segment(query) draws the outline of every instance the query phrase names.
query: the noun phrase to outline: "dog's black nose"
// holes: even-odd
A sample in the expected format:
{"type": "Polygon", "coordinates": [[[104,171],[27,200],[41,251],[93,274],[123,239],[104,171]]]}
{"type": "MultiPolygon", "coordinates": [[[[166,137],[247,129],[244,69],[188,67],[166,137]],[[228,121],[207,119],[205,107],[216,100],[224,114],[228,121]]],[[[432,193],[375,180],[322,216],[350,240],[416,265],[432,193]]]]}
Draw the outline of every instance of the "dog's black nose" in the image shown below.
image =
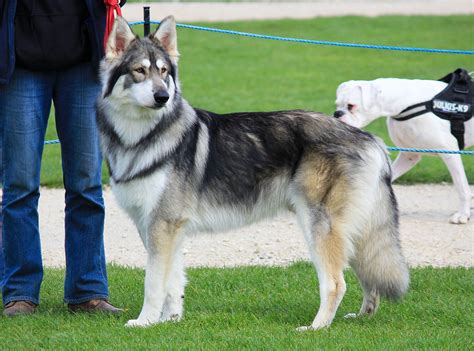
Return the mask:
{"type": "Polygon", "coordinates": [[[336,110],[338,111],[335,111],[333,115],[335,118],[339,118],[343,116],[344,114],[344,112],[340,110],[336,110]]]}
{"type": "Polygon", "coordinates": [[[162,90],[159,91],[155,93],[154,94],[154,99],[157,105],[164,105],[168,100],[169,99],[169,95],[166,91],[162,90]]]}

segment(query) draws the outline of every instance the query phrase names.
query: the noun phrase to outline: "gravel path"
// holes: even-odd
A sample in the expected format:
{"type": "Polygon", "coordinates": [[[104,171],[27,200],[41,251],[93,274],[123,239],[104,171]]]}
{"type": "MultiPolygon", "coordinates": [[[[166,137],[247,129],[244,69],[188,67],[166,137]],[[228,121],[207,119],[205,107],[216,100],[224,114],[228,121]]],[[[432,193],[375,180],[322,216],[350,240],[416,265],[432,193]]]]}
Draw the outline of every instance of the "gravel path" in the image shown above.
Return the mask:
{"type": "MultiPolygon", "coordinates": [[[[448,185],[419,185],[415,186],[395,186],[395,191],[399,201],[401,213],[401,237],[403,250],[410,266],[474,266],[474,220],[465,225],[448,224],[448,217],[457,206],[457,198],[454,188],[448,185]]],[[[187,266],[283,265],[288,264],[296,260],[306,260],[308,255],[303,239],[295,220],[290,214],[283,214],[275,219],[223,234],[202,234],[189,237],[185,244],[185,262],[187,266]]],[[[146,253],[132,222],[117,205],[109,188],[104,193],[106,208],[105,240],[107,261],[123,265],[143,267],[145,263],[146,253]]],[[[40,224],[44,263],[48,266],[64,266],[63,204],[64,198],[63,191],[58,189],[42,189],[40,204],[40,224]]]]}
{"type": "Polygon", "coordinates": [[[336,1],[300,2],[236,3],[155,3],[130,3],[125,5],[123,9],[123,16],[129,21],[136,21],[143,20],[143,6],[151,6],[151,20],[158,20],[173,13],[178,22],[202,21],[201,22],[274,19],[290,18],[299,19],[318,17],[354,15],[366,16],[393,15],[446,15],[474,13],[473,1],[469,0],[396,0],[389,1],[377,0],[335,0],[336,1]]]}

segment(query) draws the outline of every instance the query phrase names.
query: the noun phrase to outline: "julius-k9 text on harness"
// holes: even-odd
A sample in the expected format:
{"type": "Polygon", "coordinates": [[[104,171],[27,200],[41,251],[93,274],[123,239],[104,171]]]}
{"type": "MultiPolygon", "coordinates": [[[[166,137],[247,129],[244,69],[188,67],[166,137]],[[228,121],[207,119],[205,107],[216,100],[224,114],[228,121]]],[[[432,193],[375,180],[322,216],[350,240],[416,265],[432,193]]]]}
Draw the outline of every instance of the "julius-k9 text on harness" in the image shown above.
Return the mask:
{"type": "Polygon", "coordinates": [[[464,149],[464,136],[465,130],[464,123],[473,117],[474,91],[474,86],[471,75],[465,69],[460,68],[438,80],[448,84],[444,90],[439,93],[430,100],[415,104],[408,107],[396,116],[391,117],[399,121],[404,121],[431,112],[443,119],[450,121],[451,128],[451,132],[456,139],[460,150],[464,149]]]}

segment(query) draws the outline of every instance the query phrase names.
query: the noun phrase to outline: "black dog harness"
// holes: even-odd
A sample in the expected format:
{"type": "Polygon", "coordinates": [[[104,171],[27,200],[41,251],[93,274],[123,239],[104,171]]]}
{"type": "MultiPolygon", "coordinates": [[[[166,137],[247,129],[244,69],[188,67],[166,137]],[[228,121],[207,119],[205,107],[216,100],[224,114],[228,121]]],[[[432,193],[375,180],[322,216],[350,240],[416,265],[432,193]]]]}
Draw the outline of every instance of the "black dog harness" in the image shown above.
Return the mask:
{"type": "Polygon", "coordinates": [[[474,92],[474,85],[471,77],[465,69],[460,68],[438,80],[449,84],[446,88],[431,99],[431,100],[409,106],[396,116],[392,117],[396,120],[403,121],[431,112],[443,119],[450,121],[451,128],[451,132],[458,142],[460,151],[464,149],[464,138],[465,128],[464,123],[473,117],[474,92]]]}

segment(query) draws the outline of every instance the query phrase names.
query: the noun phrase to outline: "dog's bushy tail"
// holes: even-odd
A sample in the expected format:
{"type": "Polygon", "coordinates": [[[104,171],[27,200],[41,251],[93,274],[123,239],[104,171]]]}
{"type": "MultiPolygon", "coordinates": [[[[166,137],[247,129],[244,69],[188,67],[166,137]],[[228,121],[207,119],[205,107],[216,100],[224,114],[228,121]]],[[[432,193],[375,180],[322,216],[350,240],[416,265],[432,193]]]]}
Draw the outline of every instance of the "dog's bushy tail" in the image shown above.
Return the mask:
{"type": "Polygon", "coordinates": [[[366,292],[376,290],[379,295],[394,300],[401,298],[407,292],[409,284],[409,270],[402,253],[399,238],[399,229],[398,208],[396,199],[391,184],[391,174],[388,162],[381,168],[377,179],[374,205],[367,217],[367,222],[354,245],[354,253],[351,264],[366,292]]]}

